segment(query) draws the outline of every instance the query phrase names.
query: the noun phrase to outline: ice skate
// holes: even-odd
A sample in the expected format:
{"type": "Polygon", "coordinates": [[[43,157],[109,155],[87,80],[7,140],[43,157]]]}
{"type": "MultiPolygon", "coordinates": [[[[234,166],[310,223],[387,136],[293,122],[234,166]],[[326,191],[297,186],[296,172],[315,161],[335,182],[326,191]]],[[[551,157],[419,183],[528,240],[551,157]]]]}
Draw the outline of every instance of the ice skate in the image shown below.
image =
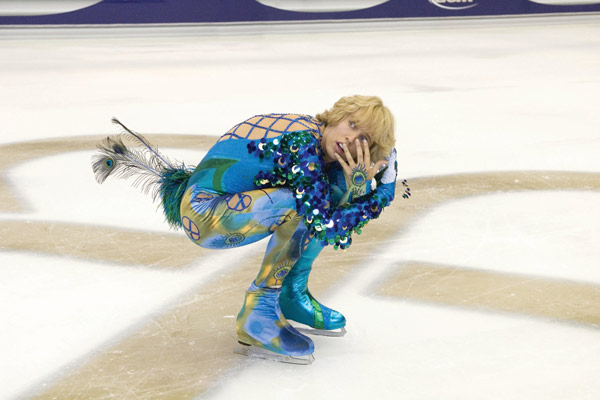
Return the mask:
{"type": "Polygon", "coordinates": [[[247,291],[244,305],[237,317],[237,336],[239,344],[234,352],[251,357],[267,359],[281,362],[297,364],[310,364],[314,359],[314,345],[312,340],[299,332],[289,324],[283,316],[278,301],[281,289],[269,288],[259,288],[253,283],[247,291]]]}
{"type": "Polygon", "coordinates": [[[306,356],[293,356],[277,353],[255,346],[249,345],[239,342],[234,349],[234,353],[246,356],[253,358],[257,358],[292,364],[305,365],[311,364],[314,360],[314,356],[310,354],[306,356]]]}
{"type": "Polygon", "coordinates": [[[321,245],[315,242],[311,242],[301,257],[295,264],[283,282],[279,301],[284,317],[301,325],[294,325],[298,331],[308,334],[335,337],[339,337],[344,336],[346,332],[345,328],[346,322],[345,317],[340,313],[318,302],[311,294],[307,287],[308,278],[311,270],[313,261],[321,250],[321,245]]]}
{"type": "Polygon", "coordinates": [[[335,337],[341,337],[346,334],[345,323],[346,325],[345,317],[340,313],[321,304],[311,295],[307,288],[302,292],[293,292],[283,286],[280,298],[281,307],[285,317],[295,322],[294,327],[300,332],[305,334],[335,337]]]}

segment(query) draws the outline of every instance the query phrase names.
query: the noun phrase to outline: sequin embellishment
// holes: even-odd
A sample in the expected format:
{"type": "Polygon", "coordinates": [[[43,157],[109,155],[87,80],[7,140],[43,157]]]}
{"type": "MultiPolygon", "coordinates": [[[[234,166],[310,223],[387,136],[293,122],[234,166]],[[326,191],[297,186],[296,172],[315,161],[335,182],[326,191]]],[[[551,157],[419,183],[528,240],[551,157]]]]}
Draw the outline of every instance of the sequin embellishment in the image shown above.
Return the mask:
{"type": "Polygon", "coordinates": [[[297,211],[302,217],[310,232],[325,245],[334,245],[334,248],[347,249],[351,244],[353,231],[361,235],[361,229],[371,219],[377,218],[381,212],[393,199],[393,190],[380,193],[375,190],[353,202],[337,208],[332,208],[332,189],[329,183],[321,153],[321,146],[318,136],[308,130],[285,134],[272,141],[265,139],[250,142],[247,146],[249,153],[258,156],[261,160],[267,158],[272,159],[274,167],[268,171],[260,171],[255,178],[255,184],[259,187],[287,186],[293,189],[295,194],[297,211]]]}

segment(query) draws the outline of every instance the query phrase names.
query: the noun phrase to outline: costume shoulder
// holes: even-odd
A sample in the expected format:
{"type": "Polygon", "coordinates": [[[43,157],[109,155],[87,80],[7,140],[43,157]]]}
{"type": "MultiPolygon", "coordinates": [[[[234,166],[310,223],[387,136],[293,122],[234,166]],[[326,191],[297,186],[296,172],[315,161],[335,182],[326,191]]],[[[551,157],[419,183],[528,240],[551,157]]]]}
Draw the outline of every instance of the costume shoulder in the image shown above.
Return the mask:
{"type": "Polygon", "coordinates": [[[311,116],[300,114],[275,114],[269,114],[257,115],[246,120],[238,124],[233,127],[218,140],[220,141],[234,139],[246,139],[251,140],[270,139],[278,137],[288,133],[303,131],[320,132],[319,127],[319,123],[311,116]]]}

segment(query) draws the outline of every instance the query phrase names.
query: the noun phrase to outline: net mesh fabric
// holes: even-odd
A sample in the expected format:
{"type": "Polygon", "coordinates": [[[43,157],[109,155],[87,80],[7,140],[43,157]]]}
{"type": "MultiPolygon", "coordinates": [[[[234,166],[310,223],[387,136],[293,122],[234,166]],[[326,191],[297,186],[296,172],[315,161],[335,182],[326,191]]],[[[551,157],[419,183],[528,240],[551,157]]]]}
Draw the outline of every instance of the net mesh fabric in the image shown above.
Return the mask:
{"type": "Polygon", "coordinates": [[[319,131],[319,124],[313,117],[299,114],[267,114],[265,115],[257,115],[233,127],[218,140],[221,141],[232,139],[246,139],[255,140],[265,138],[265,139],[277,137],[289,132],[302,131],[319,131]]]}

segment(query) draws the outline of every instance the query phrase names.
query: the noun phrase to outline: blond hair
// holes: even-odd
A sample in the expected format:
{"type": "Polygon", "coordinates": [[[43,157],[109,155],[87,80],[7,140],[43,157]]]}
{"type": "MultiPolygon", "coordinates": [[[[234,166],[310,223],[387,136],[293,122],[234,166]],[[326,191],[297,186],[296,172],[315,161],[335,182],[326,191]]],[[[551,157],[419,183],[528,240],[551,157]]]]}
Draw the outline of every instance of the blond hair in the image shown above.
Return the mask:
{"type": "Polygon", "coordinates": [[[388,108],[384,106],[382,101],[379,97],[371,96],[354,95],[341,98],[334,104],[332,108],[316,115],[317,120],[326,126],[336,126],[347,117],[359,127],[371,136],[372,140],[370,147],[371,159],[374,163],[388,156],[395,144],[394,129],[394,119],[392,114],[388,108]]]}

